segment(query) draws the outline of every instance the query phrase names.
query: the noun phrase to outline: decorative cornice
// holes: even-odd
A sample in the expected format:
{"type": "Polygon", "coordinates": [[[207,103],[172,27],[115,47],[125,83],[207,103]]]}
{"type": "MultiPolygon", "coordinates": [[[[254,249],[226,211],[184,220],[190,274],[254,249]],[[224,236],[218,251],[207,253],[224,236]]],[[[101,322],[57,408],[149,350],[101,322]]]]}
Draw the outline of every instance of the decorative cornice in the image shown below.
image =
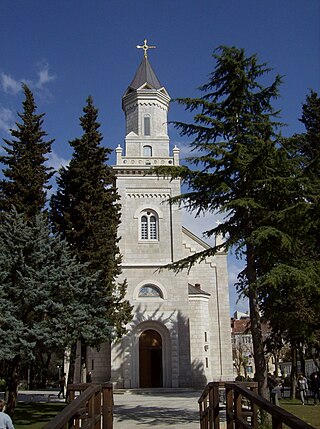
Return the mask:
{"type": "Polygon", "coordinates": [[[136,107],[141,106],[155,106],[161,109],[161,110],[168,111],[169,107],[168,104],[161,103],[154,101],[137,100],[133,102],[127,104],[124,109],[126,113],[128,113],[136,108],[136,107]]]}
{"type": "Polygon", "coordinates": [[[165,193],[147,192],[127,192],[126,195],[129,198],[154,198],[167,199],[170,197],[170,193],[165,193]]]}

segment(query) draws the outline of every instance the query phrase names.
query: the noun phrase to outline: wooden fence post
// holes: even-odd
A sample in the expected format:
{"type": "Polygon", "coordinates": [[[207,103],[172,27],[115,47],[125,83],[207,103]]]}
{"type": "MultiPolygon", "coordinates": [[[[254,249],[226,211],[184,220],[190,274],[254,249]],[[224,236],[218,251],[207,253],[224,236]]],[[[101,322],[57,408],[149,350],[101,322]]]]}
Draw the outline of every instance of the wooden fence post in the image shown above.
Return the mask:
{"type": "Polygon", "coordinates": [[[220,425],[219,410],[219,404],[220,400],[219,393],[219,382],[214,382],[209,392],[210,396],[210,405],[212,408],[213,422],[213,426],[211,422],[210,429],[214,428],[215,429],[219,429],[220,425]]]}
{"type": "Polygon", "coordinates": [[[233,390],[231,386],[229,385],[228,387],[227,385],[225,386],[226,392],[226,413],[227,425],[227,429],[233,429],[234,426],[233,421],[234,423],[233,408],[233,390]]]}
{"type": "Polygon", "coordinates": [[[103,423],[102,425],[102,429],[113,429],[113,388],[112,383],[106,383],[102,385],[102,419],[103,423]]]}

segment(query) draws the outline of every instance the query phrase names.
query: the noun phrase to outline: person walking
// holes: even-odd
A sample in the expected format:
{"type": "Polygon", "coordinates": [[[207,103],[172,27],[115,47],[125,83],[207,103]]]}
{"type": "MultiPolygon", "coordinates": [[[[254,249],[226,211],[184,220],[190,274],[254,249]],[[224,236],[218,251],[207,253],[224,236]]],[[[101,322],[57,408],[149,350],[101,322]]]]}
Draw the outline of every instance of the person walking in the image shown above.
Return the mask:
{"type": "Polygon", "coordinates": [[[320,398],[319,396],[320,394],[320,381],[319,372],[313,372],[315,373],[311,374],[311,390],[313,393],[314,401],[314,405],[316,405],[320,398]]]}
{"type": "Polygon", "coordinates": [[[307,395],[308,386],[306,376],[305,378],[301,372],[298,377],[297,383],[300,397],[303,406],[305,403],[305,401],[308,402],[307,395]]]}
{"type": "Polygon", "coordinates": [[[4,400],[0,400],[0,428],[3,429],[14,429],[14,426],[10,417],[10,416],[3,411],[5,407],[5,402],[4,400]]]}
{"type": "Polygon", "coordinates": [[[63,374],[59,381],[58,382],[60,390],[58,394],[58,398],[60,398],[61,393],[62,395],[63,400],[65,397],[64,391],[65,389],[66,375],[64,372],[63,374]]]}

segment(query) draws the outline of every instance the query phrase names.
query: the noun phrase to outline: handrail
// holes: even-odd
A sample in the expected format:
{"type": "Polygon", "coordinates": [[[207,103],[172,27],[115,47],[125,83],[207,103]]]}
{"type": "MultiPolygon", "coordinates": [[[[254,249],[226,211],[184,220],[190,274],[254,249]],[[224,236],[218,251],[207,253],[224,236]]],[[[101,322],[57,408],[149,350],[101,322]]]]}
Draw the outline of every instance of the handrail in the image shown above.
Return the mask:
{"type": "Polygon", "coordinates": [[[113,429],[113,398],[112,385],[111,383],[97,384],[84,384],[68,385],[67,390],[69,392],[70,402],[62,411],[43,427],[43,429],[67,429],[71,428],[92,429],[100,428],[105,429],[113,429]],[[76,391],[80,392],[80,395],[76,397],[76,391]]]}
{"type": "Polygon", "coordinates": [[[271,416],[272,424],[272,429],[281,429],[284,423],[291,429],[315,429],[315,428],[287,411],[271,403],[257,394],[257,383],[223,382],[211,382],[205,388],[199,399],[200,429],[220,429],[220,423],[219,388],[225,388],[227,429],[232,429],[235,427],[238,429],[258,429],[259,423],[259,414],[258,410],[262,410],[271,416]],[[244,399],[247,399],[247,405],[243,404],[244,399]]]}

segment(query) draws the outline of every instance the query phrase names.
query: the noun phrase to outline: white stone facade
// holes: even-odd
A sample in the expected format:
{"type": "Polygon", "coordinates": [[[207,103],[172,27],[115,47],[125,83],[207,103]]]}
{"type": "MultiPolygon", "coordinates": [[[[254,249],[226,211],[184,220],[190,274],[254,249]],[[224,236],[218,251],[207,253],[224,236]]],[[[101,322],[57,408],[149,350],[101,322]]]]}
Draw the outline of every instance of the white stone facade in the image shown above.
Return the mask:
{"type": "MultiPolygon", "coordinates": [[[[119,146],[116,150],[116,164],[117,186],[121,201],[120,248],[122,255],[122,278],[126,278],[128,283],[127,298],[133,306],[133,320],[128,326],[128,333],[122,340],[112,345],[111,356],[111,380],[117,388],[204,386],[208,381],[233,379],[227,267],[225,253],[221,253],[194,266],[189,273],[185,270],[177,274],[163,267],[168,264],[207,248],[207,244],[182,226],[180,209],[176,206],[168,203],[168,198],[180,195],[180,181],[146,174],[153,165],[179,165],[179,149],[174,148],[171,156],[169,152],[169,137],[167,133],[167,117],[170,98],[165,88],[161,87],[146,58],[144,58],[132,84],[123,96],[123,105],[126,121],[125,151],[119,146]],[[152,78],[144,80],[145,75],[152,78]]],[[[92,355],[94,381],[103,381],[102,367],[108,363],[105,354],[92,355]]]]}

